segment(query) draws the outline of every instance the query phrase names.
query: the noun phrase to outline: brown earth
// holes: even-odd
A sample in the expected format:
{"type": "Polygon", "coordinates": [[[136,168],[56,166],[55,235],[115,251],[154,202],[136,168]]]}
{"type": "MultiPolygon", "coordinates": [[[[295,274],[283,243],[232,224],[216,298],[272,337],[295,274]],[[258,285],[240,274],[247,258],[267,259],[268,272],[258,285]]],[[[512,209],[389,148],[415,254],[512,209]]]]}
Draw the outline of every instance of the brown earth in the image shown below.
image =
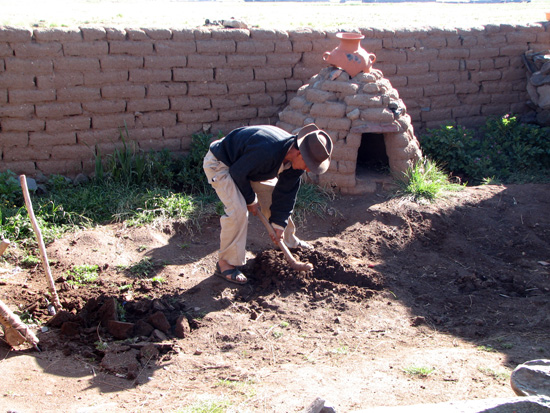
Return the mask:
{"type": "Polygon", "coordinates": [[[248,263],[242,270],[251,279],[247,286],[236,286],[213,276],[219,228],[216,216],[201,223],[201,233],[166,223],[161,227],[128,228],[120,224],[70,234],[48,246],[48,256],[63,310],[55,318],[48,315],[46,275],[41,265],[29,269],[19,268],[20,251],[12,246],[0,261],[0,300],[45,324],[38,332],[40,352],[26,345],[14,350],[0,341],[0,410],[21,412],[180,411],[202,400],[225,403],[227,412],[294,412],[303,410],[318,396],[342,412],[376,407],[515,396],[508,381],[515,366],[532,359],[550,358],[550,216],[550,185],[520,185],[470,187],[435,203],[422,205],[382,194],[336,198],[324,219],[309,216],[299,234],[315,246],[314,252],[296,251],[298,257],[315,265],[313,272],[298,274],[289,269],[280,252],[273,250],[260,220],[250,217],[248,263]],[[75,288],[66,272],[81,264],[98,264],[101,269],[99,282],[75,288]],[[139,277],[127,270],[131,265],[144,271],[139,277]],[[433,369],[428,375],[412,374],[414,369],[433,369]],[[112,323],[115,314],[122,323],[112,323]]]}

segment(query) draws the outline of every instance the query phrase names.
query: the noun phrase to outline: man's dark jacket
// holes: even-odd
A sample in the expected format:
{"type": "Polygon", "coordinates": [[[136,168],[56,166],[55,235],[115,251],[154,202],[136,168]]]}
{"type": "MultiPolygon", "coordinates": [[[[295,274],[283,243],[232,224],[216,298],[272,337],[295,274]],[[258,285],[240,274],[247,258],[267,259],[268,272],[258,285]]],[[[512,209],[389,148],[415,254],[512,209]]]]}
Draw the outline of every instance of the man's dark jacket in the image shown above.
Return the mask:
{"type": "MultiPolygon", "coordinates": [[[[276,177],[285,156],[296,141],[296,137],[279,128],[272,126],[252,126],[235,129],[222,139],[214,142],[210,145],[210,149],[216,158],[229,167],[230,174],[243,196],[247,204],[252,204],[255,199],[255,194],[251,186],[250,181],[264,181],[276,177]]],[[[290,168],[279,174],[277,183],[273,191],[270,222],[286,227],[289,217],[293,210],[303,171],[290,168]]]]}

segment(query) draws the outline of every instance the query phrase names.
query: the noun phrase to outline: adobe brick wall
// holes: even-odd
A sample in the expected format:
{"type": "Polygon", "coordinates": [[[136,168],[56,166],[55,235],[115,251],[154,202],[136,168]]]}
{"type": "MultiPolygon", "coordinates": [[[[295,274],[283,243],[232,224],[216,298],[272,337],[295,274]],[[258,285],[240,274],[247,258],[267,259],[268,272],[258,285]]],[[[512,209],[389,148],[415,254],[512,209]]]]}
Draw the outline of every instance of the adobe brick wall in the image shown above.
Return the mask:
{"type": "MultiPolygon", "coordinates": [[[[57,173],[73,176],[81,172],[93,173],[95,146],[106,156],[119,144],[119,130],[127,125],[130,137],[144,150],[166,148],[175,153],[185,152],[189,147],[192,134],[202,131],[225,133],[236,127],[251,124],[275,124],[281,111],[304,83],[326,65],[322,59],[323,52],[332,50],[340,43],[333,32],[308,29],[289,31],[204,28],[170,29],[161,28],[127,29],[92,27],[30,30],[22,28],[0,27],[0,171],[10,170],[32,176],[57,173]]],[[[394,31],[364,28],[363,47],[377,56],[375,65],[398,91],[406,106],[417,134],[448,122],[457,122],[469,127],[481,126],[487,116],[527,112],[528,95],[522,55],[528,50],[542,51],[550,48],[550,24],[546,22],[525,26],[499,25],[468,28],[436,28],[394,31]]]]}

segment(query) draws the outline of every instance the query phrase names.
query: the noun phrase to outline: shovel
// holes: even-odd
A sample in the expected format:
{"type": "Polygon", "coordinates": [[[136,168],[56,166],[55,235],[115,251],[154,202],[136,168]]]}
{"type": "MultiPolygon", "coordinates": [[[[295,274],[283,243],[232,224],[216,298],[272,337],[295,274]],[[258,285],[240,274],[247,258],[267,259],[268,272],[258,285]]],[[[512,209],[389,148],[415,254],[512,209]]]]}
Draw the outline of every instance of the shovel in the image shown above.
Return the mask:
{"type": "MultiPolygon", "coordinates": [[[[277,240],[277,244],[284,254],[285,258],[289,263],[291,268],[297,271],[310,271],[313,269],[313,265],[310,263],[304,263],[296,260],[289,250],[287,246],[281,240],[277,240]]],[[[259,209],[257,216],[258,216],[266,228],[269,234],[274,237],[276,236],[273,228],[263,213],[259,209]]]]}

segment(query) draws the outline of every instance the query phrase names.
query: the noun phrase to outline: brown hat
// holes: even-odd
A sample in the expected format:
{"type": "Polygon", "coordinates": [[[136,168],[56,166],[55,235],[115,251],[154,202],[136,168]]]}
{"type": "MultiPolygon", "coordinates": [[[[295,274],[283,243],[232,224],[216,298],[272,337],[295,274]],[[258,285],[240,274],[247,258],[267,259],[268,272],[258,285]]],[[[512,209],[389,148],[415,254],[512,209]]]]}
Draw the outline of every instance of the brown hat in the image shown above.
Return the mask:
{"type": "Polygon", "coordinates": [[[297,145],[308,168],[313,174],[321,174],[327,171],[330,163],[330,159],[333,146],[330,136],[325,132],[319,129],[316,125],[312,123],[305,126],[297,133],[297,145]]]}

